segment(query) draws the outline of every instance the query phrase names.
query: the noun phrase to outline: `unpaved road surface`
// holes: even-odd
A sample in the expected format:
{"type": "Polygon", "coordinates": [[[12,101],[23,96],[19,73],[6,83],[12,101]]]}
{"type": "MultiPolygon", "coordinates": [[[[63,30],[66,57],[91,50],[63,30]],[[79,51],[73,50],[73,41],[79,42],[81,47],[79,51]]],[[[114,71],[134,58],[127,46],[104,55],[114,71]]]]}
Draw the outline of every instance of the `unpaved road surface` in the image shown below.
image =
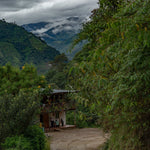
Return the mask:
{"type": "Polygon", "coordinates": [[[51,150],[97,150],[98,147],[104,143],[107,139],[108,135],[103,132],[102,130],[95,128],[86,128],[82,129],[67,129],[59,131],[57,131],[49,133],[49,134],[51,138],[51,150]]]}

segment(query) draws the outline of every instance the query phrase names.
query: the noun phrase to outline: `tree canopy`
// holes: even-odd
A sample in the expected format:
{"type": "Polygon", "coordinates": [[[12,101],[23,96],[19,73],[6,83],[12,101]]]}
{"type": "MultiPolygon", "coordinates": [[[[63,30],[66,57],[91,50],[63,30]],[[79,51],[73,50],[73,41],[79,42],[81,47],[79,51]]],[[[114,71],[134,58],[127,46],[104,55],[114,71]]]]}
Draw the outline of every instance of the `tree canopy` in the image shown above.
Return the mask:
{"type": "Polygon", "coordinates": [[[61,54],[55,57],[53,61],[50,61],[50,64],[51,66],[49,70],[46,74],[46,78],[47,82],[53,86],[53,88],[61,88],[61,89],[65,88],[65,86],[67,82],[67,73],[66,68],[68,61],[68,59],[64,53],[61,54]]]}
{"type": "Polygon", "coordinates": [[[4,66],[0,66],[0,95],[7,94],[11,94],[15,95],[19,93],[20,90],[25,89],[31,90],[41,88],[45,86],[46,82],[45,77],[43,76],[38,76],[36,69],[35,70],[34,66],[26,64],[27,65],[22,66],[21,70],[18,68],[11,66],[13,65],[8,64],[4,66]]]}

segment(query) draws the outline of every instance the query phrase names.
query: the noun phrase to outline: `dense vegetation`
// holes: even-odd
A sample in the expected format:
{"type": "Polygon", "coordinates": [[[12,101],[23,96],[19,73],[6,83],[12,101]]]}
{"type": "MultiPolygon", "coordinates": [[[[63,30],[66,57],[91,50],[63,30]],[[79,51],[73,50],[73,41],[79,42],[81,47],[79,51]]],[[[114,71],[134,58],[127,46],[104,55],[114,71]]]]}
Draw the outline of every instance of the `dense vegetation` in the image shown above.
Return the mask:
{"type": "Polygon", "coordinates": [[[59,54],[59,52],[55,49],[49,46],[43,41],[39,38],[35,37],[32,33],[28,33],[23,27],[20,27],[13,23],[8,23],[3,20],[0,20],[0,64],[3,65],[4,65],[9,62],[15,66],[17,66],[21,67],[22,66],[26,63],[33,64],[37,67],[38,67],[38,71],[44,73],[47,69],[47,65],[49,61],[54,59],[55,56],[59,54]]]}
{"type": "Polygon", "coordinates": [[[72,86],[80,91],[74,98],[78,99],[80,103],[86,107],[90,108],[90,114],[97,114],[97,122],[105,129],[112,133],[106,147],[109,150],[148,150],[150,147],[150,119],[150,83],[149,85],[150,77],[150,23],[150,0],[131,0],[127,1],[121,0],[100,0],[98,9],[93,10],[90,21],[84,24],[83,29],[79,34],[75,42],[75,44],[83,40],[88,40],[88,43],[83,47],[82,51],[77,54],[71,64],[70,75],[70,82],[72,86]]]}
{"type": "Polygon", "coordinates": [[[37,73],[36,69],[32,66],[31,65],[27,65],[23,66],[21,70],[12,66],[9,64],[5,65],[7,66],[0,66],[0,148],[20,150],[30,149],[31,150],[43,150],[45,145],[45,137],[43,132],[40,128],[36,126],[31,126],[34,125],[37,121],[37,115],[40,111],[40,89],[46,87],[46,81],[44,76],[38,76],[37,73]],[[3,144],[1,143],[6,142],[3,144]]]}
{"type": "Polygon", "coordinates": [[[66,85],[67,81],[67,72],[66,68],[68,63],[68,59],[64,53],[63,53],[59,55],[57,55],[54,59],[54,60],[49,62],[51,66],[50,68],[45,75],[46,77],[47,82],[53,87],[51,88],[57,88],[64,89],[66,85]]]}

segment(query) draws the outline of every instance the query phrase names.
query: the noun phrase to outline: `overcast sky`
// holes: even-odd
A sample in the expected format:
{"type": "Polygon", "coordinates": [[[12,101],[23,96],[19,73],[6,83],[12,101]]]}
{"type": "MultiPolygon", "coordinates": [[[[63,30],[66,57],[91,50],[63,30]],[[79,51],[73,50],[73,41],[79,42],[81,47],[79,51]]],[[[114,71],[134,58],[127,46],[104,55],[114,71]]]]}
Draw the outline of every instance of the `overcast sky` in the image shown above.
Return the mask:
{"type": "Polygon", "coordinates": [[[61,19],[68,17],[75,16],[79,16],[85,18],[90,15],[90,13],[93,9],[98,7],[97,2],[99,1],[97,0],[0,0],[0,19],[4,18],[7,21],[11,22],[15,22],[20,25],[24,24],[33,23],[44,21],[53,21],[61,19]]]}

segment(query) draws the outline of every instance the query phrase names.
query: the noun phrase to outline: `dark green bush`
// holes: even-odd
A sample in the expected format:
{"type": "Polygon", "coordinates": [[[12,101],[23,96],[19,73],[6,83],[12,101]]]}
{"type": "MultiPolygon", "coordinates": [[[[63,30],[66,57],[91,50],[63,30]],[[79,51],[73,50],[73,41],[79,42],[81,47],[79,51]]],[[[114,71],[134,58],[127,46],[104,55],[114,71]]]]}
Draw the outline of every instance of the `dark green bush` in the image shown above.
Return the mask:
{"type": "Polygon", "coordinates": [[[27,141],[30,141],[32,149],[35,150],[43,150],[45,147],[46,139],[44,133],[40,127],[39,129],[39,127],[35,125],[33,126],[28,127],[28,128],[25,133],[25,137],[29,140],[27,141]]]}
{"type": "Polygon", "coordinates": [[[22,91],[15,97],[11,95],[0,96],[0,125],[0,143],[4,142],[7,137],[12,137],[12,136],[24,134],[24,133],[29,125],[30,125],[38,112],[37,112],[39,107],[38,96],[36,91],[32,91],[26,92],[27,91],[22,91]]]}
{"type": "Polygon", "coordinates": [[[30,143],[27,138],[26,138],[22,135],[20,136],[15,136],[6,138],[5,142],[2,144],[2,147],[5,149],[22,150],[33,150],[30,143]]]}
{"type": "Polygon", "coordinates": [[[37,127],[39,126],[33,125],[35,126],[29,126],[25,132],[25,134],[20,136],[7,137],[5,140],[6,141],[2,144],[2,148],[4,148],[6,150],[35,150],[44,150],[45,148],[46,143],[46,139],[44,133],[41,128],[37,127]]]}

